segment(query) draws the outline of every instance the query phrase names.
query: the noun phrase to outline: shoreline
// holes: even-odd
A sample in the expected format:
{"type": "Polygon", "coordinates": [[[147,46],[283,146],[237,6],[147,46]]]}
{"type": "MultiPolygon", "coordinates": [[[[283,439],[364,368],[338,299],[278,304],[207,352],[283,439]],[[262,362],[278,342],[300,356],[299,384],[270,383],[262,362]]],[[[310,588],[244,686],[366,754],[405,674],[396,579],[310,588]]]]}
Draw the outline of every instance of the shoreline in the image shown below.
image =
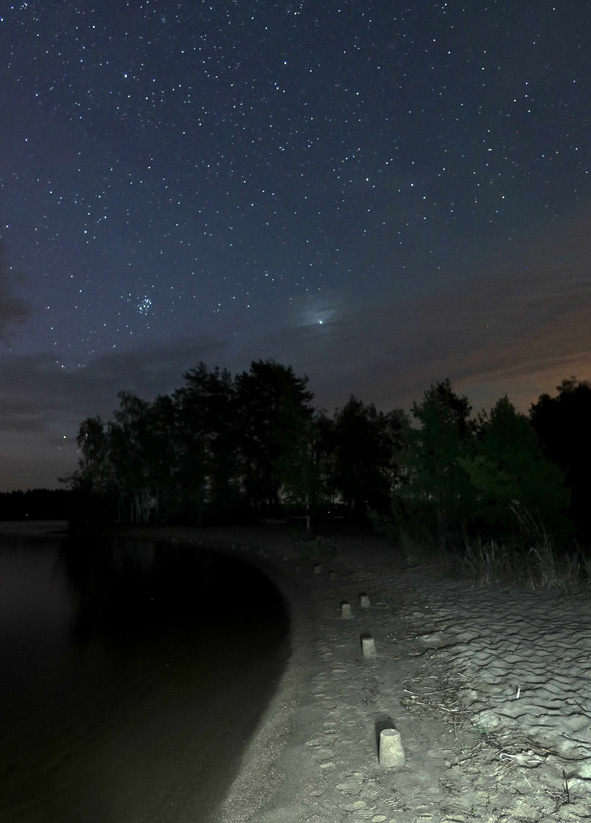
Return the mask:
{"type": "Polygon", "coordinates": [[[291,534],[281,527],[217,528],[163,527],[144,529],[139,527],[125,531],[126,536],[135,539],[196,546],[230,555],[252,564],[267,577],[280,592],[286,603],[292,628],[290,635],[291,654],[277,687],[266,708],[252,737],[247,741],[238,766],[238,770],[225,798],[219,805],[212,818],[223,823],[246,823],[253,820],[265,802],[279,790],[285,779],[278,762],[293,730],[293,715],[295,708],[305,696],[308,673],[308,652],[313,639],[312,604],[300,577],[293,574],[297,559],[291,534]]]}
{"type": "Polygon", "coordinates": [[[12,521],[8,520],[6,521],[0,521],[0,535],[15,536],[22,535],[40,537],[50,537],[63,536],[67,534],[69,525],[68,521],[64,520],[58,520],[54,521],[48,520],[41,521],[31,520],[12,521]]]}
{"type": "Polygon", "coordinates": [[[136,528],[123,531],[130,538],[201,546],[231,554],[250,562],[266,574],[285,596],[293,624],[294,651],[256,731],[247,743],[236,776],[216,817],[224,823],[415,823],[453,823],[519,821],[566,823],[588,819],[591,795],[591,598],[552,591],[497,587],[472,588],[466,581],[452,579],[435,566],[406,570],[395,550],[372,534],[337,534],[337,553],[320,575],[308,563],[296,574],[297,556],[289,530],[267,526],[237,529],[136,528]],[[400,731],[407,763],[396,771],[379,765],[377,738],[379,729],[391,725],[400,731]],[[373,659],[364,658],[360,645],[362,635],[372,635],[378,652],[373,659]],[[351,618],[341,617],[341,602],[351,603],[351,618]],[[360,594],[369,597],[367,608],[361,608],[360,594]]]}
{"type": "Polygon", "coordinates": [[[262,527],[236,530],[213,529],[195,533],[195,541],[238,554],[261,568],[288,597],[291,615],[304,615],[305,623],[293,624],[299,645],[255,735],[246,748],[239,771],[219,812],[224,823],[335,823],[341,821],[465,823],[532,820],[541,823],[587,820],[591,797],[591,733],[587,714],[591,701],[591,599],[547,590],[528,591],[509,587],[472,588],[466,581],[450,579],[437,566],[406,570],[394,549],[372,534],[338,534],[336,555],[318,576],[309,563],[297,575],[292,536],[285,530],[262,527]],[[377,733],[381,723],[399,729],[407,756],[405,767],[393,772],[379,766],[377,733]],[[359,639],[366,633],[376,639],[377,657],[364,660],[359,639]],[[350,602],[353,617],[343,620],[339,610],[343,601],[350,602]],[[360,608],[360,593],[369,596],[370,608],[360,608]]]}

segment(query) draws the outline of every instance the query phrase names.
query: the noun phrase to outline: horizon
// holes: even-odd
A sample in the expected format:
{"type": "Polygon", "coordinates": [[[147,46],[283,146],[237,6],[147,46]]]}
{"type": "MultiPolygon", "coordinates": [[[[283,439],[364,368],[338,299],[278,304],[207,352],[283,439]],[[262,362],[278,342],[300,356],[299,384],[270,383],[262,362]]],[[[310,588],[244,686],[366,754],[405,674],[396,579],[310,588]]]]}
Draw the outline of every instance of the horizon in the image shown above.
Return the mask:
{"type": "Polygon", "coordinates": [[[591,69],[579,4],[495,4],[492,8],[433,5],[428,15],[390,0],[315,4],[260,1],[252,6],[190,2],[130,5],[108,0],[94,8],[67,0],[59,6],[34,2],[12,6],[0,15],[4,117],[0,131],[0,288],[0,489],[59,488],[58,478],[77,469],[77,428],[87,416],[110,416],[123,389],[149,401],[180,386],[184,372],[202,362],[238,373],[257,360],[273,359],[308,377],[316,405],[330,412],[353,395],[381,410],[408,409],[430,385],[446,379],[478,409],[489,409],[505,393],[520,412],[572,376],[591,376],[591,164],[591,69]]]}
{"type": "MultiPolygon", "coordinates": [[[[349,393],[343,401],[329,409],[317,403],[317,396],[309,381],[307,387],[313,394],[311,404],[316,411],[323,411],[333,418],[336,411],[343,407],[352,394],[366,405],[374,404],[378,411],[386,412],[397,410],[401,410],[411,417],[412,403],[421,401],[424,393],[429,387],[428,385],[420,395],[412,399],[406,407],[401,406],[381,407],[373,401],[368,401],[353,392],[349,393]]],[[[510,401],[517,411],[528,416],[532,404],[538,401],[541,394],[548,394],[553,397],[556,391],[542,392],[525,408],[520,409],[506,392],[500,394],[493,400],[486,405],[479,405],[473,402],[473,398],[462,391],[452,382],[452,387],[457,394],[466,396],[471,406],[470,418],[474,418],[483,411],[489,411],[501,397],[507,396],[510,401]]],[[[67,489],[67,484],[56,477],[55,486],[47,485],[8,487],[4,485],[3,475],[0,468],[0,494],[41,490],[58,491],[67,489]]],[[[117,408],[117,396],[113,396],[113,406],[109,411],[99,414],[90,413],[87,417],[94,417],[99,416],[106,422],[112,418],[113,413],[117,408]]],[[[180,383],[168,392],[158,392],[150,398],[137,394],[141,399],[152,402],[158,394],[168,394],[184,385],[180,383]]],[[[70,474],[76,470],[80,452],[74,442],[74,447],[76,456],[74,462],[70,464],[70,474]]],[[[434,381],[432,385],[442,382],[447,378],[434,381]]],[[[62,480],[67,478],[67,473],[60,476],[62,480]]],[[[582,379],[576,378],[581,383],[587,382],[582,379]]],[[[295,372],[297,377],[305,376],[295,372]]],[[[562,381],[558,381],[556,388],[562,381]]],[[[65,452],[66,446],[63,446],[65,452]]],[[[83,422],[82,418],[79,423],[83,422]]]]}

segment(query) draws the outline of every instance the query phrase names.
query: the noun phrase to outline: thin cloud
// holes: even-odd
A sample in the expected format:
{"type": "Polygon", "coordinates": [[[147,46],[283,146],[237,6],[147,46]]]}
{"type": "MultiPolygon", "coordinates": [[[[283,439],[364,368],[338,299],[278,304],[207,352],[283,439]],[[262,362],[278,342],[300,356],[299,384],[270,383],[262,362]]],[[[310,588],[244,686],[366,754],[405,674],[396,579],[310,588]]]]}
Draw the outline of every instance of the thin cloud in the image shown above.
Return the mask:
{"type": "Polygon", "coordinates": [[[39,431],[46,430],[56,420],[82,421],[85,417],[97,415],[108,416],[118,405],[117,393],[122,390],[130,391],[145,399],[152,399],[158,394],[168,393],[183,384],[182,374],[203,360],[210,364],[215,357],[223,367],[224,344],[207,338],[200,338],[162,347],[113,353],[97,357],[84,368],[62,368],[54,356],[47,354],[21,355],[5,355],[0,358],[0,383],[3,387],[0,417],[0,430],[32,430],[39,431]]]}
{"type": "Polygon", "coordinates": [[[281,327],[270,330],[261,317],[249,329],[249,353],[254,357],[271,357],[293,365],[298,373],[307,373],[318,404],[329,409],[344,403],[351,392],[383,409],[408,408],[430,384],[449,377],[457,388],[466,393],[476,408],[489,407],[505,393],[524,411],[544,391],[553,391],[562,378],[576,372],[585,380],[591,370],[591,279],[587,270],[591,252],[591,232],[585,231],[591,221],[582,217],[550,238],[532,237],[522,250],[524,263],[517,268],[503,259],[504,251],[470,279],[455,284],[445,283],[439,291],[420,298],[400,298],[394,287],[390,297],[379,302],[341,292],[338,299],[325,294],[317,315],[336,305],[339,310],[327,315],[327,322],[314,322],[315,308],[307,299],[281,327]],[[301,323],[302,316],[311,322],[301,323]]]}
{"type": "Polygon", "coordinates": [[[13,271],[7,262],[4,249],[4,244],[0,240],[0,342],[9,343],[11,329],[13,325],[24,322],[31,312],[29,304],[14,294],[14,289],[16,277],[13,271]]]}

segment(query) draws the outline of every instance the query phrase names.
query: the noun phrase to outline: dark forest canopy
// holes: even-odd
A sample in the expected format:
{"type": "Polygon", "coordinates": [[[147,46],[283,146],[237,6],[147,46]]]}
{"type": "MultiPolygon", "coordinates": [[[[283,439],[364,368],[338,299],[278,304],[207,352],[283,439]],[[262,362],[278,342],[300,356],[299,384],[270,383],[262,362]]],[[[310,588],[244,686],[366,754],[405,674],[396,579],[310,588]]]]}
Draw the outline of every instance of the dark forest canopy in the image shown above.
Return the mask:
{"type": "Polygon", "coordinates": [[[587,540],[591,540],[591,519],[589,515],[591,496],[591,383],[571,377],[562,381],[554,398],[544,393],[530,409],[530,417],[533,428],[543,446],[545,454],[565,472],[566,483],[572,494],[571,511],[578,528],[579,535],[587,540]]]}
{"type": "Polygon", "coordinates": [[[306,516],[338,507],[351,519],[364,518],[367,505],[382,509],[389,506],[390,491],[397,475],[395,449],[404,420],[403,412],[383,413],[353,397],[332,417],[313,407],[307,377],[297,377],[292,368],[270,360],[253,362],[249,370],[235,376],[217,367],[210,371],[204,363],[184,374],[185,385],[168,395],[157,397],[151,404],[125,391],[119,394],[120,405],[109,422],[95,416],[82,422],[77,438],[82,455],[78,470],[69,481],[70,487],[85,495],[87,509],[127,522],[170,521],[198,523],[273,518],[290,511],[306,516]]]}
{"type": "MultiPolygon", "coordinates": [[[[77,437],[82,456],[77,470],[68,482],[82,503],[82,516],[128,522],[179,522],[190,523],[258,521],[293,514],[307,518],[335,513],[354,521],[384,515],[399,524],[418,523],[440,547],[478,530],[492,535],[517,533],[524,521],[514,513],[520,507],[544,529],[565,541],[573,532],[571,498],[578,499],[580,480],[566,446],[557,445],[554,427],[555,405],[562,403],[560,426],[568,426],[563,394],[576,393],[576,409],[591,400],[590,386],[566,380],[555,399],[543,395],[528,416],[518,413],[505,396],[489,411],[474,416],[468,399],[454,391],[448,379],[429,387],[408,415],[399,409],[384,413],[353,396],[331,415],[314,407],[307,377],[297,376],[291,367],[268,360],[252,362],[250,369],[235,376],[217,367],[211,370],[203,363],[184,374],[184,386],[149,403],[128,392],[119,393],[119,407],[108,421],[95,416],[82,422],[77,437]]],[[[585,524],[576,520],[581,533],[585,524]]]]}

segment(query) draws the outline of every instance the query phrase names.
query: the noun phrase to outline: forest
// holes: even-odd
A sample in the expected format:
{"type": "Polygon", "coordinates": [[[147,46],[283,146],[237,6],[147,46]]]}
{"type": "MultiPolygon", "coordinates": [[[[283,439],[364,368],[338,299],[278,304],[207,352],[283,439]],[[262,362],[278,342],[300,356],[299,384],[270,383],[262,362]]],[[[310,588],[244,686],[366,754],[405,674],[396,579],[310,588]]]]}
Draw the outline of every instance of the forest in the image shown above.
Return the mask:
{"type": "Polygon", "coordinates": [[[586,513],[591,483],[587,469],[590,457],[591,384],[572,379],[562,381],[555,396],[541,395],[527,415],[517,412],[505,395],[491,409],[474,414],[468,398],[455,392],[448,379],[429,387],[408,413],[397,409],[385,413],[353,396],[332,414],[314,407],[307,377],[296,375],[291,367],[268,360],[253,362],[248,370],[236,375],[201,363],[183,375],[183,386],[150,402],[124,391],[118,395],[119,405],[109,421],[94,416],[81,422],[77,440],[81,455],[77,471],[65,481],[76,497],[78,519],[97,522],[194,524],[258,522],[293,517],[306,524],[337,518],[355,522],[371,520],[377,529],[444,549],[473,537],[508,540],[530,530],[550,535],[558,545],[572,545],[575,538],[588,541],[590,530],[586,513]]]}

